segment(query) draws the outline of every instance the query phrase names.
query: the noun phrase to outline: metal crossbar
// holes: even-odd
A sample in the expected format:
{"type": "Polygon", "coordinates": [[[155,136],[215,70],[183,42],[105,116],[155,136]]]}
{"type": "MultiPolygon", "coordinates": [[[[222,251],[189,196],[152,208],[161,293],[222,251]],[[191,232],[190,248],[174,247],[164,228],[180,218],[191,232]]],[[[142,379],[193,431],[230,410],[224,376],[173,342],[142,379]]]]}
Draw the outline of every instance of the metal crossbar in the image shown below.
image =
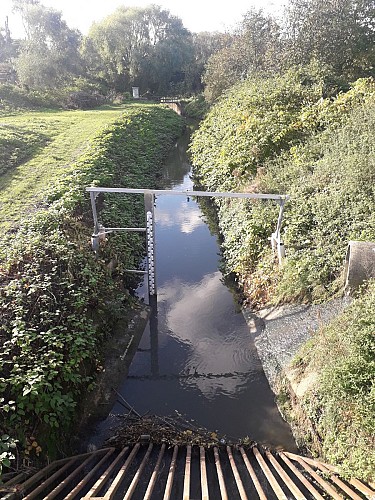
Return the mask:
{"type": "Polygon", "coordinates": [[[91,193],[105,193],[103,192],[112,193],[135,194],[171,195],[202,197],[213,197],[234,198],[274,200],[280,201],[282,200],[286,201],[290,198],[289,195],[274,194],[254,193],[224,192],[195,191],[191,190],[184,190],[180,191],[176,190],[160,190],[124,188],[89,187],[85,190],[91,193]]]}
{"type": "Polygon", "coordinates": [[[280,208],[275,232],[270,237],[272,248],[277,253],[280,265],[285,254],[284,245],[281,239],[281,227],[285,203],[289,200],[289,195],[258,193],[218,192],[183,190],[181,191],[154,189],[113,188],[101,187],[87,187],[86,191],[90,193],[91,203],[94,222],[94,232],[92,236],[92,247],[95,252],[99,251],[100,241],[105,239],[105,235],[117,231],[146,232],[147,256],[147,267],[146,271],[130,269],[126,272],[139,273],[145,273],[148,277],[148,288],[150,296],[156,295],[155,260],[155,233],[154,228],[155,224],[154,209],[155,195],[167,195],[193,197],[238,198],[237,199],[269,200],[278,202],[280,208]],[[132,194],[142,194],[144,197],[146,227],[139,228],[121,227],[114,227],[106,228],[99,223],[96,202],[96,198],[101,193],[132,194]]]}

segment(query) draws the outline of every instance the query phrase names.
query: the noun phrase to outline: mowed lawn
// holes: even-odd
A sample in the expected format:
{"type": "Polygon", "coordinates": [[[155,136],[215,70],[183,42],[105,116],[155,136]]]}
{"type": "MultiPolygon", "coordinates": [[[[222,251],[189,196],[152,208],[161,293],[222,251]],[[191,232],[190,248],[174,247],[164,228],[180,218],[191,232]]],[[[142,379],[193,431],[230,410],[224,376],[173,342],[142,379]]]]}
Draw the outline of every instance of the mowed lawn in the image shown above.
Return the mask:
{"type": "Polygon", "coordinates": [[[43,207],[46,198],[46,194],[65,174],[74,170],[74,163],[90,146],[90,141],[98,132],[118,118],[127,106],[107,106],[100,109],[85,111],[62,111],[48,110],[28,112],[10,116],[0,117],[0,181],[0,230],[8,230],[18,226],[24,216],[34,212],[43,207]]]}

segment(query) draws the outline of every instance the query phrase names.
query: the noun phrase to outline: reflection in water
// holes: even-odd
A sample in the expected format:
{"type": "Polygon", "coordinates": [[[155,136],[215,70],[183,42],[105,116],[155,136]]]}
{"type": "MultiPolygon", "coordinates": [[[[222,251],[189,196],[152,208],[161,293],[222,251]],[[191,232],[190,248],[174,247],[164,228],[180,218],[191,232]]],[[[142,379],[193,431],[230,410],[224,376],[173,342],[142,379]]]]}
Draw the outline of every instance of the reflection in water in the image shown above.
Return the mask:
{"type": "MultiPolygon", "coordinates": [[[[222,274],[218,271],[219,253],[217,242],[202,219],[201,211],[194,200],[187,201],[184,197],[162,195],[156,201],[156,268],[158,288],[158,297],[152,298],[153,313],[129,372],[129,376],[120,390],[124,397],[141,413],[171,414],[176,410],[206,427],[234,437],[248,436],[257,441],[294,450],[295,446],[290,430],[279,414],[246,323],[241,313],[237,312],[232,295],[222,282],[222,274]]],[[[189,175],[190,166],[184,153],[187,144],[178,144],[164,171],[163,188],[171,187],[178,190],[193,188],[189,175]]],[[[112,412],[122,413],[123,408],[117,403],[112,412]]]]}
{"type": "Polygon", "coordinates": [[[161,227],[170,227],[178,224],[182,233],[190,234],[198,227],[205,224],[202,218],[202,214],[197,206],[192,206],[192,204],[186,201],[181,202],[181,200],[178,200],[180,205],[178,209],[175,213],[172,213],[168,210],[159,209],[157,213],[157,217],[158,223],[161,227]]]}
{"type": "Polygon", "coordinates": [[[242,317],[235,312],[232,298],[226,288],[221,281],[221,273],[217,272],[204,277],[200,283],[191,285],[184,284],[177,280],[168,283],[163,287],[159,289],[159,309],[164,308],[167,329],[177,340],[190,346],[189,358],[183,369],[189,373],[201,375],[224,374],[223,378],[201,377],[189,379],[184,382],[195,386],[210,400],[220,393],[226,394],[229,398],[236,395],[244,388],[244,381],[250,375],[249,366],[252,372],[261,370],[261,366],[257,359],[253,346],[252,351],[248,335],[248,331],[242,317]],[[246,377],[229,377],[234,371],[238,374],[246,375],[246,377]],[[186,314],[189,310],[194,314],[186,314]]]}

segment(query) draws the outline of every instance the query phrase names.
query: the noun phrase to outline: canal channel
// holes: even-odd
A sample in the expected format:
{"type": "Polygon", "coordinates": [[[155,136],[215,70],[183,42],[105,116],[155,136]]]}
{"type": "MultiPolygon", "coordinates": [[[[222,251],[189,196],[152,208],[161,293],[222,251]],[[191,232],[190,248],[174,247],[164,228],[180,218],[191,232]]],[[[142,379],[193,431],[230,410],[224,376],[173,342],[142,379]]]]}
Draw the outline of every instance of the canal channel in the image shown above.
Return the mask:
{"type": "MultiPolygon", "coordinates": [[[[196,198],[162,195],[156,198],[155,215],[156,227],[155,231],[157,298],[154,309],[126,378],[117,390],[141,414],[173,415],[176,411],[197,424],[234,440],[247,436],[254,441],[274,447],[295,450],[296,446],[289,427],[279,413],[246,322],[230,290],[226,287],[220,269],[220,251],[216,235],[212,235],[196,198]]],[[[175,146],[163,168],[159,188],[177,190],[193,189],[191,165],[186,154],[190,135],[188,128],[175,146]]],[[[148,302],[147,287],[143,284],[137,291],[138,296],[148,302]]],[[[124,408],[118,401],[112,410],[111,415],[124,413],[124,408]]]]}

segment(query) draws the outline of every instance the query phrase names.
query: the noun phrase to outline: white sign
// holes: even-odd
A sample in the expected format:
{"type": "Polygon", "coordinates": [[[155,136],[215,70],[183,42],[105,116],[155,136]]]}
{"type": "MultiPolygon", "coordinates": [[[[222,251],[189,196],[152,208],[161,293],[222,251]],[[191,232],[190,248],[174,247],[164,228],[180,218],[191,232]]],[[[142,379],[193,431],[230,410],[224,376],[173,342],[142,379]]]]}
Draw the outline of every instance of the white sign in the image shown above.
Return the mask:
{"type": "Polygon", "coordinates": [[[133,97],[135,99],[139,99],[139,87],[132,87],[133,97]]]}

